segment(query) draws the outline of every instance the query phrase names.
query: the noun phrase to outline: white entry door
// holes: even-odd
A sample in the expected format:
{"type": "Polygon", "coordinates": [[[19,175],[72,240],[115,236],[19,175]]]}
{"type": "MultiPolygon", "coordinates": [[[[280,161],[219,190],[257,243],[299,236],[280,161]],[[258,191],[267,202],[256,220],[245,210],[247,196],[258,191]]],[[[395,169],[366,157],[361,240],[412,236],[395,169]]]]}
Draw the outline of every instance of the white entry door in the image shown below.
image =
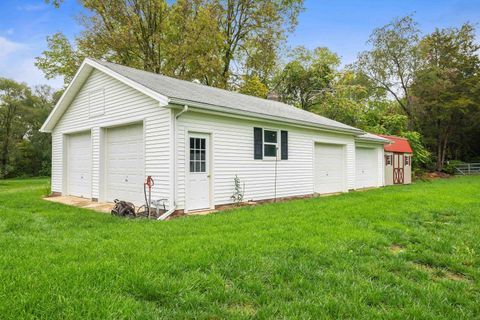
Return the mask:
{"type": "Polygon", "coordinates": [[[315,154],[314,177],[315,177],[314,192],[322,194],[325,193],[332,193],[345,191],[345,172],[346,172],[344,156],[344,145],[324,144],[315,144],[315,154]]]}
{"type": "Polygon", "coordinates": [[[364,148],[356,147],[356,188],[378,187],[378,164],[377,149],[371,148],[364,148]]]}
{"type": "Polygon", "coordinates": [[[91,136],[90,132],[85,132],[83,133],[69,135],[67,139],[68,143],[67,148],[67,194],[87,198],[91,198],[91,136]]]}
{"type": "Polygon", "coordinates": [[[106,148],[106,160],[105,164],[106,170],[106,180],[105,189],[106,201],[111,202],[116,199],[132,202],[136,205],[145,203],[143,190],[144,178],[144,155],[143,128],[143,124],[136,124],[107,129],[105,142],[106,148]]]}
{"type": "Polygon", "coordinates": [[[189,159],[187,167],[188,173],[188,181],[186,205],[188,210],[198,210],[210,208],[210,179],[209,156],[209,134],[195,134],[191,133],[189,137],[187,144],[189,156],[189,159]]]}

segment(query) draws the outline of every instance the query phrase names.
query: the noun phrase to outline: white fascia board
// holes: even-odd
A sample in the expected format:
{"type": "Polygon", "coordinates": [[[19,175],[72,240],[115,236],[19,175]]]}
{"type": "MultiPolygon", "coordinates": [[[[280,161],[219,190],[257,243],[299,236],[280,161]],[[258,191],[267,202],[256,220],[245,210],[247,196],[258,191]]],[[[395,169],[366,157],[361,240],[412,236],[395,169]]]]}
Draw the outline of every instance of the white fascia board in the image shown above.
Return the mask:
{"type": "Polygon", "coordinates": [[[276,123],[287,123],[291,125],[304,128],[306,127],[319,130],[331,132],[347,134],[356,136],[366,133],[359,129],[350,129],[331,126],[317,124],[309,122],[287,118],[268,115],[265,115],[260,113],[248,112],[231,108],[207,104],[198,102],[175,98],[171,98],[169,102],[182,108],[185,105],[198,108],[194,111],[215,114],[222,116],[227,116],[252,120],[259,120],[276,123]]]}
{"type": "Polygon", "coordinates": [[[53,129],[63,113],[74,98],[93,69],[96,69],[114,78],[131,87],[156,100],[159,102],[159,106],[168,106],[169,102],[169,98],[154,91],[128,78],[123,76],[104,66],[88,58],[86,58],[83,62],[72,80],[65,90],[61,97],[40,129],[41,132],[52,132],[53,129]]]}

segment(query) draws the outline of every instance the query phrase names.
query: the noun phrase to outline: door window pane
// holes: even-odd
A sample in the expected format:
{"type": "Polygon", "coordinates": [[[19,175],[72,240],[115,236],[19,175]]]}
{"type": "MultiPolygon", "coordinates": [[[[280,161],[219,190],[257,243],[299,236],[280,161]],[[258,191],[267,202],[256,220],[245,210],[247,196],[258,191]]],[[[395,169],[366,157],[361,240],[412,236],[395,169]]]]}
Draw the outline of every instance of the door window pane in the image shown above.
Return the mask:
{"type": "Polygon", "coordinates": [[[197,172],[206,172],[206,139],[202,138],[190,138],[190,172],[196,173],[197,172]]]}

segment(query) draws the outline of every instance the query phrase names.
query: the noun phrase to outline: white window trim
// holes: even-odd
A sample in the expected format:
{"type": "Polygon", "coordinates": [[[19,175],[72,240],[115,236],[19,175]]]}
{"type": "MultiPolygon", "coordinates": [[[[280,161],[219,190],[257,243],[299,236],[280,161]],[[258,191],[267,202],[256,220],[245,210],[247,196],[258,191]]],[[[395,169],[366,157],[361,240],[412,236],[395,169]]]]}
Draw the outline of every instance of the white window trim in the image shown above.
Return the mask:
{"type": "Polygon", "coordinates": [[[280,139],[281,141],[280,133],[280,129],[262,128],[262,150],[263,160],[265,161],[269,161],[280,160],[279,154],[280,150],[280,139]],[[277,134],[277,141],[276,143],[268,142],[265,141],[265,131],[269,131],[276,132],[277,134]],[[276,147],[276,156],[266,156],[265,153],[265,144],[270,145],[275,145],[276,147]]]}

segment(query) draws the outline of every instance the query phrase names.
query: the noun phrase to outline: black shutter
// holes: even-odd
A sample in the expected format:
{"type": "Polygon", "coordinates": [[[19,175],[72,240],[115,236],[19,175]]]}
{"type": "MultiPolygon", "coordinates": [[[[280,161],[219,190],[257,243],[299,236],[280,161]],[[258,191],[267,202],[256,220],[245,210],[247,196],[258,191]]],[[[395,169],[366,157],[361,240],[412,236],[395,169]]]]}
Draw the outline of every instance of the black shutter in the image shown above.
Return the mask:
{"type": "Polygon", "coordinates": [[[255,127],[254,130],[254,159],[263,159],[263,132],[262,128],[259,128],[255,127]]]}
{"type": "Polygon", "coordinates": [[[281,131],[281,160],[288,160],[288,131],[281,131]]]}

